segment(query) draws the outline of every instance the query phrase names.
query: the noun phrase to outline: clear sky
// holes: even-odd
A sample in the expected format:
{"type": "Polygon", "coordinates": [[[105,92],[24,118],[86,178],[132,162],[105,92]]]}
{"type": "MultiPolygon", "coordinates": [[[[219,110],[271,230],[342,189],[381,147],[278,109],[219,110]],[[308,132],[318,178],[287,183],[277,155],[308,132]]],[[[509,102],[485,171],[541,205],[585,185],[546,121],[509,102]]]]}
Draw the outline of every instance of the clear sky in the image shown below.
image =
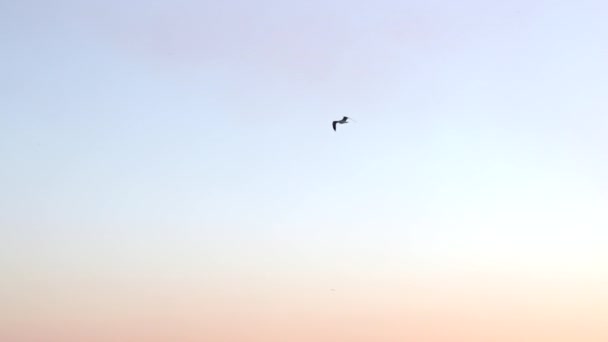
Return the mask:
{"type": "Polygon", "coordinates": [[[480,0],[380,1],[143,1],[25,0],[0,3],[0,341],[219,341],[473,342],[477,341],[592,342],[608,340],[608,40],[607,2],[603,1],[480,0]],[[332,131],[330,122],[346,115],[358,120],[332,131]]]}

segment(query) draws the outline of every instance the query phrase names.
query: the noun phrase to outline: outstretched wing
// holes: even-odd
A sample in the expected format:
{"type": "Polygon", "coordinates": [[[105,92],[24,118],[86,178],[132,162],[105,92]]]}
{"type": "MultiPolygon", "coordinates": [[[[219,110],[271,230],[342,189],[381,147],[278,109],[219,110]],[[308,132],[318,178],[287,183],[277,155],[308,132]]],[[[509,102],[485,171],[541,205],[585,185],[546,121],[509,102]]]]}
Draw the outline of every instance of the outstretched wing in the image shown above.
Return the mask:
{"type": "Polygon", "coordinates": [[[333,121],[332,124],[333,130],[336,131],[336,129],[337,121],[333,121]]]}
{"type": "Polygon", "coordinates": [[[342,120],[345,121],[349,119],[347,116],[344,116],[342,120]]]}

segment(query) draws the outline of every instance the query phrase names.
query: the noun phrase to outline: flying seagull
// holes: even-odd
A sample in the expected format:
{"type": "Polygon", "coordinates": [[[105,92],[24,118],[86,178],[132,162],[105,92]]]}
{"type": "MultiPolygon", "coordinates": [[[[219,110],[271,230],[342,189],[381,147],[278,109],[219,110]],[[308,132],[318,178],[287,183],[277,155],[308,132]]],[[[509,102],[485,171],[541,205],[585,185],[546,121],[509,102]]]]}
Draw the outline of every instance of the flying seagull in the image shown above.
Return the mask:
{"type": "Polygon", "coordinates": [[[336,131],[336,128],[337,124],[344,124],[348,123],[349,117],[344,116],[341,120],[337,121],[333,121],[332,124],[333,130],[336,131]]]}

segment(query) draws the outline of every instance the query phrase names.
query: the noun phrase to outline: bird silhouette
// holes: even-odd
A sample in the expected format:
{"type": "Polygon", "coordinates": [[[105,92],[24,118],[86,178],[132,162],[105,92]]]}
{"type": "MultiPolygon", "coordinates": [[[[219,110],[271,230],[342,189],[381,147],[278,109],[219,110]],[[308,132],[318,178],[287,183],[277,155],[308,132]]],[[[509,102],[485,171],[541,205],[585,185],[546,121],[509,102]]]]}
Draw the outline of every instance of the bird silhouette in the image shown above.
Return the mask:
{"type": "Polygon", "coordinates": [[[346,124],[350,118],[346,116],[344,116],[341,120],[335,121],[332,122],[332,126],[334,131],[336,131],[337,124],[346,124]]]}

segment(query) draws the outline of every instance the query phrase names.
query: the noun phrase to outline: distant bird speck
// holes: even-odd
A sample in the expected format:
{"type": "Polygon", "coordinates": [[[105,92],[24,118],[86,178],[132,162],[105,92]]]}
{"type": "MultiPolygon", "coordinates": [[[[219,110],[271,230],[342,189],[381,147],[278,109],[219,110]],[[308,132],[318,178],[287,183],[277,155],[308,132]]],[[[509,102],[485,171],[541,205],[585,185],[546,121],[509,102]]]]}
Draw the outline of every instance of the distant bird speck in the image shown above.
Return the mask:
{"type": "Polygon", "coordinates": [[[332,126],[334,131],[336,131],[336,128],[337,124],[347,124],[349,119],[353,120],[351,118],[344,116],[341,120],[335,121],[332,122],[332,126]]]}

